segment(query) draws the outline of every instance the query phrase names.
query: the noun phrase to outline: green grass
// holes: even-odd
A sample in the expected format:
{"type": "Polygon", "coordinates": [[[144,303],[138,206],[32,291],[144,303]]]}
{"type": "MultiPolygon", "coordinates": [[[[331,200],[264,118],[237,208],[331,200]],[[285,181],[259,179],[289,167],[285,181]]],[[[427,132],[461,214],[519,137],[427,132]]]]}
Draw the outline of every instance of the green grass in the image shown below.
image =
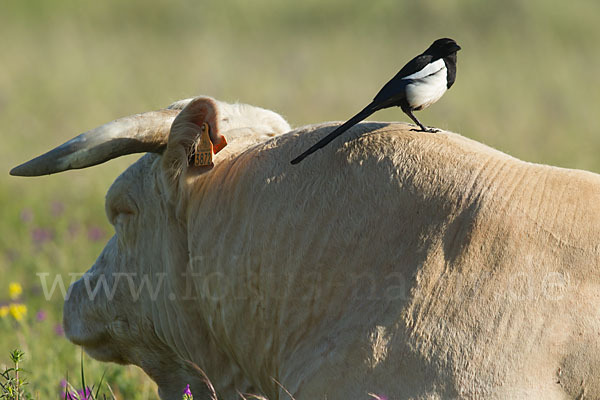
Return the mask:
{"type": "MultiPolygon", "coordinates": [[[[521,0],[441,2],[436,0],[409,1],[315,0],[276,3],[267,0],[210,2],[118,0],[84,3],[73,0],[4,0],[0,14],[0,34],[4,41],[0,71],[0,208],[0,304],[8,303],[8,282],[19,282],[25,287],[21,300],[29,310],[21,324],[9,316],[0,319],[0,366],[9,364],[8,353],[14,348],[23,348],[30,371],[28,389],[42,398],[57,398],[61,378],[78,374],[80,350],[54,331],[61,318],[62,296],[44,300],[37,273],[85,272],[92,264],[112,231],[104,216],[103,197],[109,185],[137,156],[129,156],[94,168],[40,178],[9,178],[8,169],[53,147],[79,133],[120,116],[160,108],[177,99],[205,94],[227,101],[241,101],[277,110],[295,126],[330,120],[344,120],[363,107],[398,68],[438,37],[451,36],[461,45],[456,85],[439,103],[417,115],[426,124],[458,132],[529,161],[600,171],[598,107],[600,103],[600,55],[598,51],[600,3],[594,0],[567,3],[556,0],[521,0]],[[35,314],[44,309],[47,320],[38,323],[35,314]]],[[[98,363],[86,358],[87,377],[97,381],[106,369],[106,380],[121,399],[156,399],[155,389],[138,369],[98,363]]],[[[398,109],[381,111],[372,118],[382,120],[408,120],[398,109]]]]}

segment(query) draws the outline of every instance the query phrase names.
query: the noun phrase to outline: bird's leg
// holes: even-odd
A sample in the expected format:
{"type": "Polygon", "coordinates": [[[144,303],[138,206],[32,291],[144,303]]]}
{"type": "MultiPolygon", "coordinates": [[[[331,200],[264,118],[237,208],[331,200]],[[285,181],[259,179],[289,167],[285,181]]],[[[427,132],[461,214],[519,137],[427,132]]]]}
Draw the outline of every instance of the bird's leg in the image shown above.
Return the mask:
{"type": "MultiPolygon", "coordinates": [[[[432,133],[439,132],[439,130],[434,128],[427,128],[423,125],[421,123],[414,115],[411,110],[407,108],[408,109],[403,109],[404,112],[421,128],[420,131],[428,132],[432,133]]],[[[413,130],[418,131],[420,130],[417,130],[413,129],[413,130]]]]}

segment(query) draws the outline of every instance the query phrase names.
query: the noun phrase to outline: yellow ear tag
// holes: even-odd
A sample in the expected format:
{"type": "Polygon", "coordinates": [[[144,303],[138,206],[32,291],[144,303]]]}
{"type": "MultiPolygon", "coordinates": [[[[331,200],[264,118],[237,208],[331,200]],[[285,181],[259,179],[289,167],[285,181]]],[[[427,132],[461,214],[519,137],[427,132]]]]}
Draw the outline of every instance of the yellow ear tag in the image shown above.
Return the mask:
{"type": "Polygon", "coordinates": [[[209,127],[208,123],[204,122],[201,127],[201,133],[198,141],[196,145],[196,150],[194,156],[194,166],[208,166],[212,167],[214,166],[212,158],[213,152],[213,145],[210,139],[209,131],[209,127]]]}

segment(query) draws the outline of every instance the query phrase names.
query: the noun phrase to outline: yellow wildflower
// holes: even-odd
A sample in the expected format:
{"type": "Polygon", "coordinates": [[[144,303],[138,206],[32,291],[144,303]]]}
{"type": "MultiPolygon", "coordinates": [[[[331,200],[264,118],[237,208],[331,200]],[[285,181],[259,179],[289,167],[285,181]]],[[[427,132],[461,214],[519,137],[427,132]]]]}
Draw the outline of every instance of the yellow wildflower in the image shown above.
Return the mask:
{"type": "Polygon", "coordinates": [[[9,312],[9,306],[5,305],[1,306],[0,307],[0,318],[3,318],[7,316],[9,312]]]}
{"type": "Polygon", "coordinates": [[[11,282],[9,285],[9,295],[11,299],[15,300],[21,296],[22,292],[22,286],[17,282],[11,282]]]}
{"type": "Polygon", "coordinates": [[[15,320],[20,321],[21,321],[26,314],[27,312],[27,306],[23,304],[13,303],[9,305],[9,309],[10,313],[14,318],[15,320]]]}

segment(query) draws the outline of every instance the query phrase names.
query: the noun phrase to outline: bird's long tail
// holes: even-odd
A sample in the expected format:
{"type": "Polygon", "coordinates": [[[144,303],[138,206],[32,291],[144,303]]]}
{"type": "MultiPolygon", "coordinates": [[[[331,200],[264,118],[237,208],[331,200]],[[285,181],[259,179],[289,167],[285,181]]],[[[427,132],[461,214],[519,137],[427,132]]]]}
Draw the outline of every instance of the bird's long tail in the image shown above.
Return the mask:
{"type": "Polygon", "coordinates": [[[356,124],[369,116],[379,109],[373,102],[367,106],[361,111],[350,119],[341,125],[332,132],[315,144],[308,149],[300,155],[291,161],[291,164],[297,164],[309,155],[313,153],[319,149],[325,146],[337,137],[356,124]]]}

